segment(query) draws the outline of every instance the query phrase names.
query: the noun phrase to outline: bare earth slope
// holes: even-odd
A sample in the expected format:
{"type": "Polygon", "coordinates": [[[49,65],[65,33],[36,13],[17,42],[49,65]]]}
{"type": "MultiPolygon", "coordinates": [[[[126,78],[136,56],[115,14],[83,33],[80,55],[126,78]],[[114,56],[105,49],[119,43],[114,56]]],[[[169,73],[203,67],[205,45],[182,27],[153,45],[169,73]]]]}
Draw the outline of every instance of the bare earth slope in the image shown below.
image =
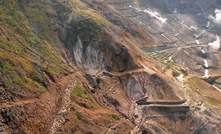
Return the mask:
{"type": "MultiPolygon", "coordinates": [[[[217,96],[208,97],[209,93],[205,90],[201,90],[202,86],[208,86],[211,91],[211,85],[203,81],[205,84],[199,84],[200,79],[186,74],[185,68],[177,64],[165,62],[164,60],[155,59],[140,49],[143,47],[161,46],[167,40],[164,36],[164,40],[152,31],[139,24],[136,20],[126,17],[125,12],[117,10],[113,7],[119,6],[122,10],[124,5],[118,5],[118,2],[122,4],[122,1],[115,2],[116,6],[110,6],[106,1],[90,0],[47,0],[47,1],[35,0],[31,1],[11,0],[0,1],[0,73],[1,77],[0,82],[0,133],[117,133],[216,133],[220,133],[220,117],[218,113],[219,108],[217,96]],[[175,78],[179,74],[186,75],[185,79],[189,78],[189,82],[182,83],[175,78]],[[141,105],[135,102],[139,101],[144,102],[151,102],[151,105],[141,105]],[[178,104],[175,102],[183,102],[178,104]]],[[[130,3],[137,5],[137,0],[130,3]]],[[[158,54],[159,57],[163,57],[163,54],[158,54]]],[[[147,17],[147,22],[152,23],[147,17]]],[[[165,33],[166,36],[170,34],[165,33]]]]}

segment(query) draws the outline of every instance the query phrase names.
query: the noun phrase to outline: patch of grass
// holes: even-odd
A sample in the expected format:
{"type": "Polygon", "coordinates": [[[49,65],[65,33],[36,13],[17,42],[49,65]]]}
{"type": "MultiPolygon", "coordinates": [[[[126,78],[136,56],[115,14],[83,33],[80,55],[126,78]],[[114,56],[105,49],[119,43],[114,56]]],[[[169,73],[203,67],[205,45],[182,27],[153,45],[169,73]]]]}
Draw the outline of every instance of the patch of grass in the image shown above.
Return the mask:
{"type": "Polygon", "coordinates": [[[79,7],[75,2],[75,4],[74,13],[69,17],[72,18],[72,22],[73,22],[71,25],[73,30],[75,31],[76,37],[78,36],[85,42],[96,41],[99,37],[100,33],[103,31],[104,27],[109,27],[111,23],[104,18],[96,14],[95,11],[86,8],[86,9],[82,6],[79,7]]]}
{"type": "Polygon", "coordinates": [[[105,121],[104,124],[107,125],[111,123],[109,121],[105,121]]]}
{"type": "Polygon", "coordinates": [[[78,120],[81,120],[82,116],[82,114],[78,112],[77,115],[78,120]]]}
{"type": "MultiPolygon", "coordinates": [[[[27,33],[33,32],[38,35],[39,38],[44,39],[51,40],[52,39],[51,32],[59,28],[58,27],[55,23],[54,23],[56,19],[57,15],[56,11],[53,8],[53,4],[51,0],[44,1],[40,0],[25,1],[15,0],[8,0],[6,1],[1,3],[0,10],[1,15],[0,16],[0,20],[2,20],[3,21],[5,25],[9,26],[20,33],[24,35],[27,35],[27,33]]],[[[61,4],[60,2],[57,4],[61,4]]]]}
{"type": "Polygon", "coordinates": [[[8,43],[4,40],[0,38],[0,48],[5,49],[9,51],[15,51],[16,49],[16,48],[13,44],[9,43],[8,43]]]}
{"type": "Polygon", "coordinates": [[[48,68],[48,71],[53,74],[55,75],[59,75],[61,73],[68,74],[72,73],[71,72],[66,64],[65,66],[63,62],[64,61],[62,61],[60,56],[49,43],[46,43],[46,44],[39,47],[39,49],[41,53],[40,58],[44,61],[42,65],[46,67],[44,68],[48,68]],[[48,66],[49,65],[51,66],[48,66]]]}
{"type": "Polygon", "coordinates": [[[121,120],[120,119],[117,115],[113,114],[111,114],[107,115],[117,120],[121,120]]]}
{"type": "Polygon", "coordinates": [[[5,53],[0,52],[0,62],[1,60],[0,67],[2,68],[1,71],[1,78],[4,85],[8,90],[12,90],[14,88],[22,89],[23,88],[37,93],[39,91],[44,91],[45,89],[45,88],[42,84],[41,86],[41,82],[45,81],[46,84],[46,79],[42,79],[44,76],[43,74],[39,74],[34,77],[31,76],[32,73],[35,73],[36,70],[33,65],[29,63],[25,60],[22,58],[15,57],[7,54],[5,53]],[[41,81],[36,81],[36,79],[41,79],[43,80],[41,81]],[[33,79],[31,79],[27,77],[31,77],[33,79]]]}
{"type": "MultiPolygon", "coordinates": [[[[56,23],[58,16],[62,16],[60,21],[63,21],[68,18],[68,15],[72,12],[73,4],[69,3],[63,3],[63,1],[55,0],[54,1],[48,0],[45,1],[41,0],[23,1],[19,0],[6,0],[1,2],[0,9],[0,17],[1,25],[0,30],[5,33],[0,36],[0,70],[1,80],[4,85],[8,91],[13,91],[13,95],[24,90],[28,90],[34,92],[38,94],[43,91],[45,91],[46,85],[48,81],[42,70],[46,70],[50,73],[56,76],[60,74],[70,74],[71,72],[69,68],[61,59],[61,55],[56,51],[54,47],[55,37],[51,36],[54,31],[58,30],[58,25],[56,23]],[[2,35],[4,34],[7,38],[2,38],[2,35]],[[66,18],[62,18],[64,14],[66,18]]],[[[86,98],[90,98],[86,94],[86,98]]]]}
{"type": "Polygon", "coordinates": [[[198,93],[200,93],[200,91],[195,80],[195,79],[190,77],[188,80],[188,83],[190,88],[198,93]]]}
{"type": "Polygon", "coordinates": [[[91,95],[87,93],[86,92],[85,90],[81,85],[79,81],[77,81],[77,84],[72,91],[71,96],[74,97],[79,97],[84,99],[88,99],[93,103],[95,103],[91,95]]]}

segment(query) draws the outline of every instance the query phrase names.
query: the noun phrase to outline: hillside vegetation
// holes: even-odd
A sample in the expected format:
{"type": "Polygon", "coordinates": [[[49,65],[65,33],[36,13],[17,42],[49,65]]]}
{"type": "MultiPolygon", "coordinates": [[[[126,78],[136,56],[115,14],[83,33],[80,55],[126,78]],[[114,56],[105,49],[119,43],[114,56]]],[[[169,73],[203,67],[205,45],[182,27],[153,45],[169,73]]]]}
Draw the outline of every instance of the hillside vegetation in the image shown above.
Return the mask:
{"type": "MultiPolygon", "coordinates": [[[[98,16],[84,4],[78,1],[60,0],[29,0],[25,1],[19,0],[8,0],[1,2],[0,9],[0,61],[1,81],[3,86],[13,95],[23,96],[22,91],[31,92],[37,95],[47,90],[48,78],[56,79],[53,78],[61,74],[71,74],[70,68],[64,61],[59,50],[55,45],[60,39],[58,38],[59,26],[65,25],[71,21],[75,21],[71,27],[76,35],[74,36],[84,34],[89,31],[89,33],[84,37],[84,41],[87,41],[98,38],[99,31],[101,32],[103,25],[108,25],[108,22],[98,16]]],[[[92,0],[87,2],[92,4],[92,0]]]]}
{"type": "MultiPolygon", "coordinates": [[[[91,61],[80,61],[84,64],[91,63],[99,67],[102,66],[95,61],[92,53],[95,53],[103,62],[107,56],[109,64],[103,63],[105,68],[114,66],[117,69],[128,67],[122,62],[117,61],[132,62],[124,60],[131,56],[126,49],[122,50],[124,55],[120,57],[116,54],[115,50],[123,46],[120,42],[116,47],[115,35],[118,40],[120,36],[125,36],[125,32],[109,21],[114,21],[119,27],[126,28],[122,22],[114,20],[114,15],[120,18],[118,12],[102,1],[90,0],[4,0],[0,2],[0,104],[0,132],[11,133],[29,133],[30,131],[34,133],[47,133],[60,131],[59,128],[62,123],[59,119],[64,118],[71,118],[70,123],[64,126],[68,133],[74,132],[78,130],[86,133],[91,120],[95,127],[91,131],[96,133],[106,131],[109,125],[113,125],[119,122],[124,128],[117,128],[122,131],[129,126],[131,130],[133,125],[118,116],[116,111],[107,109],[101,103],[98,99],[102,98],[108,103],[103,97],[96,96],[96,94],[91,94],[89,87],[94,87],[93,83],[84,78],[85,69],[75,64],[76,59],[73,50],[77,43],[83,44],[82,52],[85,60],[89,59],[91,61]],[[103,118],[98,117],[97,114],[103,116],[103,118]],[[102,56],[107,51],[106,57],[102,56]],[[113,60],[117,62],[112,65],[113,60]],[[92,50],[88,49],[92,46],[92,50]],[[107,50],[111,47],[111,51],[107,50]],[[77,81],[75,86],[74,81],[77,81]]],[[[132,30],[128,28],[129,32],[135,32],[136,27],[132,30]]]]}

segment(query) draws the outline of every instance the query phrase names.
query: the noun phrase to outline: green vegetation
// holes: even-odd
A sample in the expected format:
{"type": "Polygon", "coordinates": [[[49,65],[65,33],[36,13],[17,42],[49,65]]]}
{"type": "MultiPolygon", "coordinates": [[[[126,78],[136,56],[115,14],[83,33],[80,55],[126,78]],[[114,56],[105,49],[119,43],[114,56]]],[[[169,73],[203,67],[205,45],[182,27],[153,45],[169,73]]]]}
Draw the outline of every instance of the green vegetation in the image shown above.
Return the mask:
{"type": "Polygon", "coordinates": [[[109,121],[105,121],[104,123],[106,126],[111,123],[109,121]]]}
{"type": "Polygon", "coordinates": [[[92,11],[91,10],[87,10],[83,9],[83,10],[79,8],[75,8],[74,10],[74,14],[72,16],[73,20],[72,27],[73,31],[75,31],[76,35],[80,36],[83,41],[87,43],[88,42],[92,41],[96,41],[98,38],[100,34],[103,30],[104,26],[107,27],[111,24],[105,19],[100,16],[99,16],[92,11]],[[85,34],[86,33],[88,34],[85,34]]]}
{"type": "MultiPolygon", "coordinates": [[[[95,8],[93,2],[90,0],[85,1],[91,8],[89,8],[82,2],[78,0],[71,1],[63,0],[30,0],[26,1],[18,0],[6,0],[1,2],[0,7],[0,71],[1,81],[8,91],[15,95],[16,95],[25,90],[32,91],[37,94],[39,94],[47,89],[48,80],[46,74],[55,77],[61,74],[70,74],[71,72],[66,64],[61,60],[61,55],[54,45],[58,40],[58,36],[59,25],[66,23],[74,32],[72,37],[80,37],[84,43],[95,41],[98,39],[104,27],[108,27],[110,24],[107,20],[97,14],[92,8],[95,8]]],[[[82,88],[79,82],[72,92],[72,96],[87,99],[94,103],[93,98],[85,92],[84,88],[82,88]]]]}
{"type": "MultiPolygon", "coordinates": [[[[49,74],[53,76],[57,76],[61,74],[69,74],[71,73],[68,66],[61,60],[61,55],[55,50],[54,43],[58,40],[56,36],[52,36],[54,32],[58,30],[58,25],[56,22],[58,18],[58,14],[63,14],[67,19],[67,15],[72,12],[70,4],[66,4],[59,0],[52,1],[50,0],[34,0],[30,1],[12,0],[8,0],[1,2],[0,9],[0,73],[1,81],[6,89],[8,91],[13,95],[17,95],[26,90],[33,93],[39,94],[47,89],[48,79],[47,79],[45,71],[49,74]]],[[[59,19],[65,19],[60,17],[59,19]]]]}
{"type": "Polygon", "coordinates": [[[99,76],[96,80],[98,84],[101,82],[101,78],[99,76]]]}
{"type": "MultiPolygon", "coordinates": [[[[1,76],[2,82],[7,89],[11,92],[15,88],[20,89],[24,88],[34,92],[38,94],[43,91],[45,90],[45,86],[47,82],[47,80],[43,73],[35,71],[38,70],[29,62],[22,58],[18,58],[14,56],[8,55],[10,54],[0,52],[0,59],[1,63],[0,64],[1,72],[1,76]]],[[[15,91],[13,91],[13,94],[16,95],[19,90],[15,91]]]]}
{"type": "Polygon", "coordinates": [[[171,29],[174,34],[178,33],[177,32],[176,30],[172,28],[173,29],[171,29]]]}
{"type": "Polygon", "coordinates": [[[113,114],[111,114],[107,115],[117,120],[121,120],[120,119],[117,115],[113,114]]]}
{"type": "Polygon", "coordinates": [[[190,88],[198,93],[200,93],[200,91],[196,82],[196,78],[191,77],[188,79],[188,83],[190,88]]]}
{"type": "Polygon", "coordinates": [[[95,103],[93,99],[90,94],[87,94],[85,90],[81,85],[79,81],[77,81],[77,84],[72,91],[71,95],[72,97],[76,97],[85,99],[89,99],[92,103],[95,103]]]}
{"type": "Polygon", "coordinates": [[[82,114],[81,113],[77,113],[77,117],[80,121],[82,117],[82,114]]]}
{"type": "Polygon", "coordinates": [[[63,61],[61,60],[60,56],[49,43],[45,42],[45,45],[40,46],[39,48],[40,54],[40,58],[45,62],[42,62],[41,67],[47,69],[48,69],[49,72],[55,75],[59,75],[61,73],[68,74],[72,73],[68,70],[68,67],[64,65],[63,61]]]}

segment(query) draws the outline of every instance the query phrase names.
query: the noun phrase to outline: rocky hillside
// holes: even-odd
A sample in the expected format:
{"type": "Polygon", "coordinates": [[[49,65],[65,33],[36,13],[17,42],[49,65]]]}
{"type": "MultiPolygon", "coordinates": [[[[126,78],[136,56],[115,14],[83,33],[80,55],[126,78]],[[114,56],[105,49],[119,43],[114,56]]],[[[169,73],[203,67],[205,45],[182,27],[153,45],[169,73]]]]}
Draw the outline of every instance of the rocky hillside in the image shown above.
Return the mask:
{"type": "MultiPolygon", "coordinates": [[[[118,133],[133,133],[137,132],[148,133],[157,133],[155,130],[178,133],[199,131],[205,133],[209,131],[220,132],[219,127],[219,118],[217,111],[208,110],[210,105],[205,101],[203,97],[196,93],[196,89],[200,87],[199,82],[190,76],[186,76],[190,81],[185,83],[195,90],[188,91],[190,97],[186,97],[187,90],[183,88],[183,83],[174,78],[181,74],[187,75],[185,68],[177,64],[160,61],[144,52],[141,48],[158,46],[162,45],[158,37],[151,31],[147,29],[126,15],[123,9],[125,3],[121,1],[79,0],[28,0],[24,1],[20,0],[2,0],[0,7],[0,100],[0,133],[118,133]],[[160,120],[154,120],[151,128],[148,124],[142,125],[145,119],[148,114],[168,117],[167,109],[169,112],[170,117],[160,120]],[[202,101],[206,108],[201,117],[195,105],[202,101]],[[161,125],[166,122],[177,127],[171,127],[167,130],[161,125]],[[201,127],[201,120],[208,124],[205,131],[201,127]],[[217,127],[208,123],[215,118],[217,127]],[[148,103],[147,107],[138,105],[136,102],[148,103]],[[183,124],[186,126],[185,129],[176,129],[183,124]],[[180,113],[185,116],[173,118],[180,113]],[[165,104],[166,108],[163,106],[157,104],[165,104]],[[149,103],[155,105],[149,107],[149,103]],[[203,115],[207,120],[202,119],[203,115]],[[176,106],[167,106],[172,104],[176,106]],[[192,105],[193,109],[189,110],[192,105]],[[194,96],[198,96],[197,100],[194,96]]],[[[127,1],[128,3],[138,7],[140,1],[127,1]]],[[[131,16],[140,12],[136,10],[129,13],[131,16]]],[[[204,82],[204,86],[210,86],[208,83],[204,82]]],[[[210,102],[217,104],[215,99],[210,102]]]]}

